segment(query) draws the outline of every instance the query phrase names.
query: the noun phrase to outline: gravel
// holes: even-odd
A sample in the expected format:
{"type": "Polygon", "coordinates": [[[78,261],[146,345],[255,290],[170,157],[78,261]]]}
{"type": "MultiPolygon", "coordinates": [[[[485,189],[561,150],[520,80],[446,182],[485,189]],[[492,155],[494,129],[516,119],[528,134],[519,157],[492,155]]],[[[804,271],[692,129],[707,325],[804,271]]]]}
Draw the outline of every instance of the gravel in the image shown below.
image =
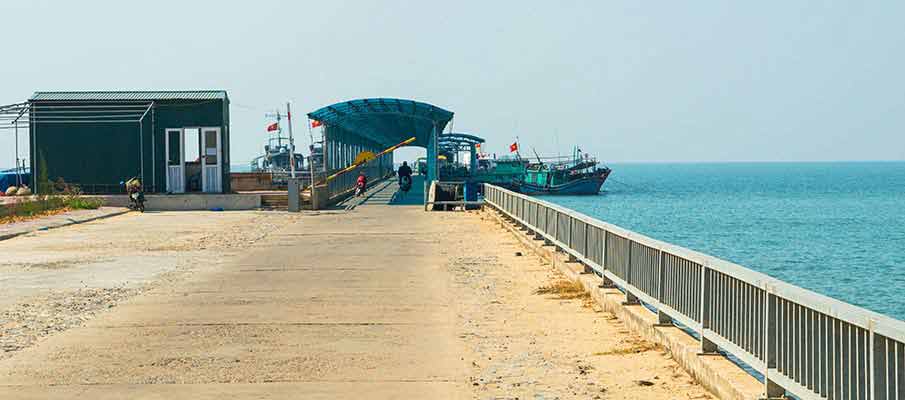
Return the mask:
{"type": "Polygon", "coordinates": [[[46,336],[79,326],[99,313],[116,306],[119,302],[137,294],[141,289],[119,288],[84,288],[67,291],[58,291],[42,296],[38,296],[0,312],[0,359],[7,357],[13,352],[29,347],[46,336]]]}

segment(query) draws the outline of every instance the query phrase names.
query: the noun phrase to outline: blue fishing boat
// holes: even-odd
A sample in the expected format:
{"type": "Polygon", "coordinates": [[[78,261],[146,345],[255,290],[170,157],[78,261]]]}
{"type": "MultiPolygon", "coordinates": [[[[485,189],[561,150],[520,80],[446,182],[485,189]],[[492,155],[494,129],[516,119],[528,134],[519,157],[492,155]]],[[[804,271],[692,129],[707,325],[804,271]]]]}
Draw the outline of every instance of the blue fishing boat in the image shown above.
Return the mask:
{"type": "Polygon", "coordinates": [[[529,164],[526,169],[524,177],[517,185],[516,191],[531,195],[597,195],[602,187],[612,170],[605,166],[600,166],[596,159],[576,148],[571,157],[564,159],[559,158],[546,162],[537,156],[538,162],[529,164]]]}

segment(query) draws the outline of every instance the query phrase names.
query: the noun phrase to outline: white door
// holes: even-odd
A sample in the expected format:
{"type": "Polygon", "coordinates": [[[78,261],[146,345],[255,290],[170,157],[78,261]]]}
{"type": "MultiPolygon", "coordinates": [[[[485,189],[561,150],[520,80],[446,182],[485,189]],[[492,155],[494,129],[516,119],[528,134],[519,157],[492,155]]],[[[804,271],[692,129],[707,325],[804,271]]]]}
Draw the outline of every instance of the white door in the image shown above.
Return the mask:
{"type": "Polygon", "coordinates": [[[203,192],[212,193],[218,193],[222,192],[222,163],[220,133],[220,128],[201,128],[203,158],[202,156],[202,180],[203,192]]]}
{"type": "Polygon", "coordinates": [[[165,142],[167,161],[167,179],[166,183],[168,192],[175,193],[184,193],[185,189],[184,145],[184,134],[182,129],[165,129],[166,138],[165,142]]]}

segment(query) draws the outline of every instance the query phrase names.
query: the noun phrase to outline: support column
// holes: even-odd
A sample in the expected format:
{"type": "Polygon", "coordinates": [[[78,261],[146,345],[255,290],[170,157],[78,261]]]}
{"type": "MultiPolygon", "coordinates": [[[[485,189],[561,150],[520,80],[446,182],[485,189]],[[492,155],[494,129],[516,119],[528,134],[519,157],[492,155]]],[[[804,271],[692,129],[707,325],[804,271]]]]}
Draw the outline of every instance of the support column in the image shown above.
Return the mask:
{"type": "Polygon", "coordinates": [[[469,170],[471,175],[473,176],[477,171],[477,152],[475,144],[471,144],[470,149],[471,147],[470,156],[470,163],[469,170]]]}
{"type": "Polygon", "coordinates": [[[437,127],[436,123],[433,123],[431,132],[427,146],[427,159],[426,159],[428,174],[424,182],[424,197],[426,202],[428,199],[429,190],[432,182],[438,179],[438,163],[437,132],[437,127]]]}

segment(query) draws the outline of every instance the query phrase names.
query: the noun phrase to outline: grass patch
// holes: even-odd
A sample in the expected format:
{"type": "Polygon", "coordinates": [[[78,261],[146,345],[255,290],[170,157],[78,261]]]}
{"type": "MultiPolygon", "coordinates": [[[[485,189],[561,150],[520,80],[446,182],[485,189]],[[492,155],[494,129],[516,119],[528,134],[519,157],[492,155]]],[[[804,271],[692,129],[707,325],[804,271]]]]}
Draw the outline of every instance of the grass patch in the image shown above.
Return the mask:
{"type": "Polygon", "coordinates": [[[5,224],[24,221],[61,213],[72,210],[76,210],[97,209],[103,205],[102,200],[93,198],[85,198],[78,194],[73,194],[68,194],[49,196],[38,196],[32,200],[24,200],[26,199],[0,207],[0,224],[5,224]]]}
{"type": "Polygon", "coordinates": [[[637,339],[632,339],[622,342],[613,349],[606,351],[593,353],[594,356],[619,355],[624,355],[644,353],[649,351],[662,350],[661,346],[657,344],[645,340],[637,339]]]}
{"type": "Polygon", "coordinates": [[[549,295],[556,299],[563,300],[567,300],[580,299],[585,300],[590,299],[590,293],[586,292],[581,283],[567,280],[557,280],[546,286],[541,286],[534,291],[534,294],[541,295],[549,295]]]}
{"type": "Polygon", "coordinates": [[[89,198],[74,196],[63,200],[65,204],[69,209],[77,210],[84,209],[97,209],[103,205],[102,200],[95,198],[89,198]]]}

